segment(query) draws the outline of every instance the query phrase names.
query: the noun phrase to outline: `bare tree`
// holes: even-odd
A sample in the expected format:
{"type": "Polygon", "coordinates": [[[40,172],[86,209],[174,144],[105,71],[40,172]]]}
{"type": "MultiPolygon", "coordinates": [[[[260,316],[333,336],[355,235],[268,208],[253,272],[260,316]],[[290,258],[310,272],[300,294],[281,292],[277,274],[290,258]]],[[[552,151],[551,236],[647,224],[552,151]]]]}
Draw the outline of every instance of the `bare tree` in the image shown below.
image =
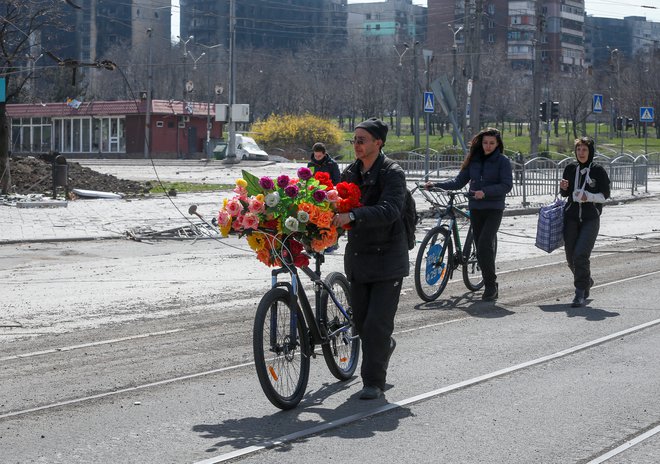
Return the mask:
{"type": "Polygon", "coordinates": [[[34,72],[34,66],[30,67],[29,63],[34,63],[38,55],[37,51],[45,48],[47,37],[43,37],[46,33],[46,26],[52,27],[58,23],[64,8],[69,8],[65,3],[55,0],[4,0],[0,6],[0,76],[4,78],[5,92],[5,101],[0,102],[0,192],[7,193],[11,184],[11,178],[9,168],[9,122],[6,111],[6,103],[19,100],[21,96],[29,86],[34,72]]]}

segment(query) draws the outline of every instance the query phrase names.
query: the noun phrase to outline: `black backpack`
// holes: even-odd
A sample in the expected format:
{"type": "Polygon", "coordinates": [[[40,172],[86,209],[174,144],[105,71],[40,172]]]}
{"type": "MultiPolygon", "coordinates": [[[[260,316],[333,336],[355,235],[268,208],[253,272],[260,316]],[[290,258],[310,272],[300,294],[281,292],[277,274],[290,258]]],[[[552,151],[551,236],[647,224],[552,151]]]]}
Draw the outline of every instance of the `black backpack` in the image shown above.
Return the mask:
{"type": "MultiPolygon", "coordinates": [[[[416,241],[415,231],[420,219],[416,209],[416,204],[410,190],[406,189],[406,194],[402,214],[402,218],[407,238],[408,248],[410,251],[415,247],[416,241]]],[[[382,166],[381,169],[387,168],[396,162],[385,156],[385,161],[382,166]]],[[[380,175],[378,179],[382,179],[380,175]]]]}
{"type": "Polygon", "coordinates": [[[403,220],[408,242],[408,249],[411,250],[415,247],[416,241],[415,230],[420,218],[416,210],[416,204],[410,190],[406,189],[406,194],[403,212],[403,220]]]}

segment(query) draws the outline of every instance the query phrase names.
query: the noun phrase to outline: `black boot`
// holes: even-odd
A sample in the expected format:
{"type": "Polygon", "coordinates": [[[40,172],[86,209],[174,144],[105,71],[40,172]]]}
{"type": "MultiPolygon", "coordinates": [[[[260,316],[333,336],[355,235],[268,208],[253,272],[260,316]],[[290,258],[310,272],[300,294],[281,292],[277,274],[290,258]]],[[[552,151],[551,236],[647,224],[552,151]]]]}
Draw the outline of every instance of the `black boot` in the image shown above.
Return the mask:
{"type": "Polygon", "coordinates": [[[585,305],[585,290],[580,289],[576,289],[575,294],[575,296],[571,304],[571,307],[581,307],[585,305]]]}
{"type": "Polygon", "coordinates": [[[589,285],[586,290],[585,288],[584,294],[584,298],[586,299],[589,298],[590,293],[590,289],[594,284],[594,282],[592,278],[590,278],[589,281],[589,285]]]}
{"type": "Polygon", "coordinates": [[[492,285],[486,285],[485,288],[482,298],[483,301],[493,301],[497,300],[498,296],[498,284],[496,283],[492,285]]]}

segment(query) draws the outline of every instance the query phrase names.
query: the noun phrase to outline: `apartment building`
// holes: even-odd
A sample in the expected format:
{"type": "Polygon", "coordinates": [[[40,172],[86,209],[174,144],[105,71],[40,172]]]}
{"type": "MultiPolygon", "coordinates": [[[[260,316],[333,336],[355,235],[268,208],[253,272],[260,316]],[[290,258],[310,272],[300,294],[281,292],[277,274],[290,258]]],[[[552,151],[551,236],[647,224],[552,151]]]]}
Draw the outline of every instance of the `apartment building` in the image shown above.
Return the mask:
{"type": "MultiPolygon", "coordinates": [[[[318,41],[330,46],[343,46],[346,42],[346,0],[271,0],[267,2],[256,0],[235,1],[235,42],[237,47],[272,48],[288,48],[293,49],[318,41]]],[[[195,42],[209,45],[218,43],[229,44],[230,16],[230,0],[181,0],[181,37],[195,36],[195,42]]]]}

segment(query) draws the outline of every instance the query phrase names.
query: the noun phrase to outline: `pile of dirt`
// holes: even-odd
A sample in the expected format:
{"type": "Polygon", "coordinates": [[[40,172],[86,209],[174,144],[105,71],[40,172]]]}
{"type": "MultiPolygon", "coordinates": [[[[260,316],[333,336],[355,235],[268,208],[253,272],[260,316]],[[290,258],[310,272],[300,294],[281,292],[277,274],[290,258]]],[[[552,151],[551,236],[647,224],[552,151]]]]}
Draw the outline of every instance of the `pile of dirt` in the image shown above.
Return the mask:
{"type": "MultiPolygon", "coordinates": [[[[23,195],[30,194],[41,194],[48,195],[52,194],[52,180],[53,164],[47,160],[30,157],[21,158],[17,157],[10,157],[10,164],[11,182],[10,193],[23,195]]],[[[73,188],[118,193],[128,196],[133,196],[148,193],[149,188],[144,183],[120,179],[112,175],[100,173],[74,162],[68,161],[68,188],[70,192],[73,188]]]]}

